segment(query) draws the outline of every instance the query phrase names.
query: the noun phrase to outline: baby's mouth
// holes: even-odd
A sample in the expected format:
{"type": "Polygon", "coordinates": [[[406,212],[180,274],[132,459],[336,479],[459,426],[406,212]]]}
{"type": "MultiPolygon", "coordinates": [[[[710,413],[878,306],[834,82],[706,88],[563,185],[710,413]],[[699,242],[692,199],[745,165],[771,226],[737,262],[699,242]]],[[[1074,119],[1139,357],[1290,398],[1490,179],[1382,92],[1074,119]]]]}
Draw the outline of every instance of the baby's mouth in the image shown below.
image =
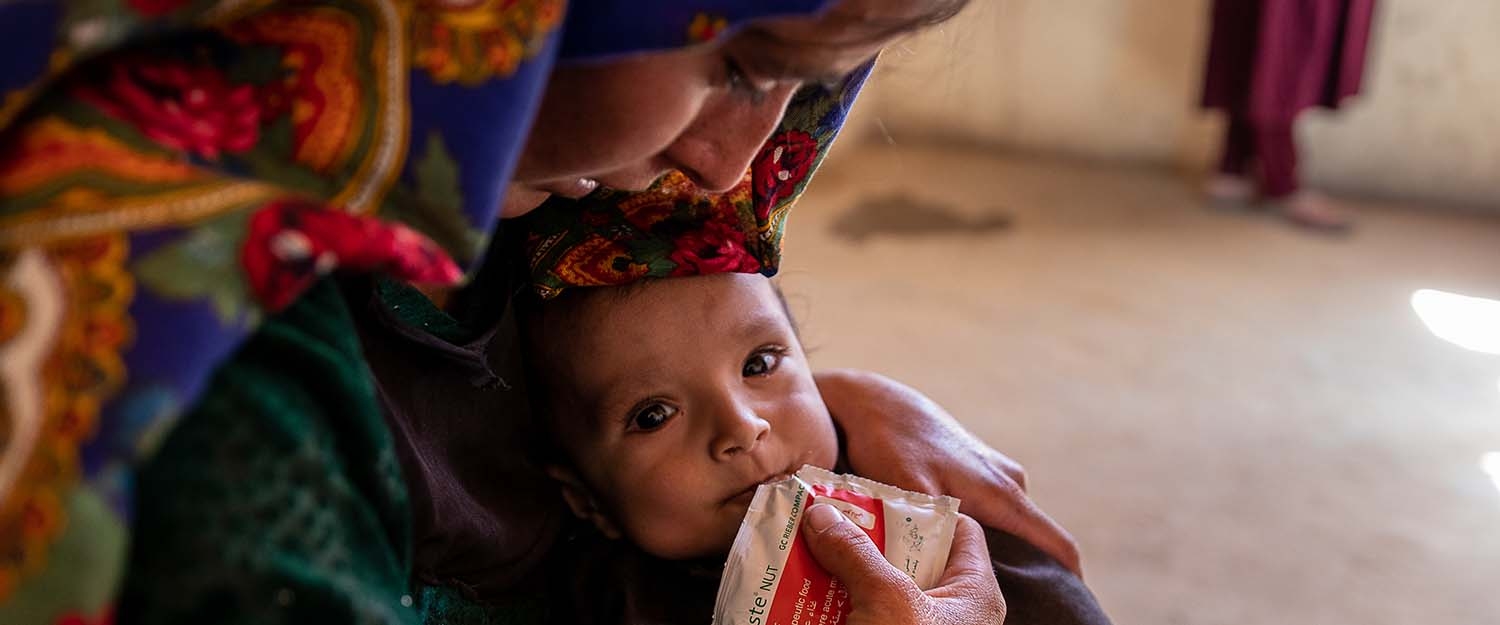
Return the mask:
{"type": "Polygon", "coordinates": [[[795,467],[789,467],[781,471],[770,474],[759,481],[750,484],[743,489],[731,495],[724,500],[723,504],[726,505],[742,503],[747,506],[753,498],[756,491],[760,485],[779,481],[795,473],[795,467]]]}

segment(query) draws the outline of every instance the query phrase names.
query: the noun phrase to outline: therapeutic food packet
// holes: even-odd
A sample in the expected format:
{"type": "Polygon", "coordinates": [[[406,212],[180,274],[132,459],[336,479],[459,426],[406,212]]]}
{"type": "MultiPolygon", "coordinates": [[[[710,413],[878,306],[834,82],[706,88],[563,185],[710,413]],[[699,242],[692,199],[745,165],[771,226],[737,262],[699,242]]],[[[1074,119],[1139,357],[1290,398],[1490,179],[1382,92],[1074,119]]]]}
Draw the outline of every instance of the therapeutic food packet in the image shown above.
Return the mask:
{"type": "Polygon", "coordinates": [[[912,492],[851,475],[841,475],[807,464],[792,477],[759,486],[730,552],[716,600],[714,623],[722,625],[834,625],[844,622],[850,609],[846,590],[816,563],[799,532],[805,510],[814,503],[829,503],[866,532],[890,563],[909,574],[923,591],[936,585],[946,565],[957,521],[959,499],[912,492]]]}

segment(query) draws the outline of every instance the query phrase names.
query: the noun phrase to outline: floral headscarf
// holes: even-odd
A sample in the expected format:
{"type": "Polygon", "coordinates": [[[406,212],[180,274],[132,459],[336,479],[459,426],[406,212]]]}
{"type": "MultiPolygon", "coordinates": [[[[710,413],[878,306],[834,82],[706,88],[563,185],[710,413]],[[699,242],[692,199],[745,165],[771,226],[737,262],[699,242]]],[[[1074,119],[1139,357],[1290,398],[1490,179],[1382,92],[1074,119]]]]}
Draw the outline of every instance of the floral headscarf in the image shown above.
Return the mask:
{"type": "Polygon", "coordinates": [[[553,203],[517,221],[533,289],[544,299],[557,296],[565,288],[620,285],[641,279],[737,272],[774,275],[779,267],[781,243],[790,206],[804,189],[842,125],[853,99],[870,68],[866,66],[835,87],[810,86],[795,96],[780,127],[760,151],[742,181],[728,193],[705,195],[680,173],[669,174],[648,191],[635,194],[600,192],[582,200],[553,203]]]}
{"type": "MultiPolygon", "coordinates": [[[[0,6],[0,330],[0,623],[84,622],[108,616],[130,530],[132,472],[203,390],[210,376],[267,314],[288,306],[314,281],[330,272],[379,272],[410,281],[457,283],[487,245],[504,189],[551,68],[558,62],[585,61],[710,41],[754,18],[818,12],[829,0],[665,0],[650,4],[616,0],[377,0],[11,0],[0,6]]],[[[677,231],[677,246],[647,264],[669,274],[687,266],[773,269],[786,206],[837,129],[859,77],[835,90],[804,93],[744,184],[723,198],[693,196],[695,202],[734,207],[736,216],[677,231]]],[[[609,201],[647,203],[619,195],[609,201]]]]}

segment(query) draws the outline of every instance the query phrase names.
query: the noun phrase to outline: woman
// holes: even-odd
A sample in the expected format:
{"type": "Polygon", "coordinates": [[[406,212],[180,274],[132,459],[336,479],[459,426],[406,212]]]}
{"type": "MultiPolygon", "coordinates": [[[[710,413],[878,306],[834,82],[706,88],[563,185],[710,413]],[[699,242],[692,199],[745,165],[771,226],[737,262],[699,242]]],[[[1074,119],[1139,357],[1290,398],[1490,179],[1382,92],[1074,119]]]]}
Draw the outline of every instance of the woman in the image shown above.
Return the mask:
{"type": "MultiPolygon", "coordinates": [[[[633,3],[526,0],[415,4],[362,0],[303,3],[128,0],[122,4],[22,2],[0,8],[9,61],[0,78],[6,97],[0,113],[0,245],[4,246],[5,449],[0,468],[1,621],[88,622],[109,619],[127,540],[131,559],[121,620],[399,621],[479,619],[478,606],[439,579],[410,579],[424,536],[409,500],[432,500],[426,481],[402,475],[401,420],[382,418],[402,380],[371,380],[360,342],[370,300],[393,310],[426,302],[405,284],[453,285],[487,246],[496,216],[529,211],[549,195],[577,198],[601,183],[634,189],[668,169],[711,191],[734,186],[807,75],[856,75],[806,100],[823,112],[818,120],[793,110],[786,118],[823,131],[799,153],[783,149],[758,205],[779,219],[831,139],[876,48],[895,34],[948,12],[942,3],[706,2],[641,11],[633,3]],[[522,150],[552,67],[561,63],[546,105],[522,150]]],[[[903,414],[876,410],[860,430],[942,461],[890,480],[984,497],[975,512],[1026,537],[1045,536],[1062,559],[1077,563],[1070,541],[1018,493],[1013,463],[978,444],[918,397],[863,376],[829,374],[822,381],[831,404],[859,408],[894,393],[928,417],[914,426],[903,414]]],[[[472,361],[505,305],[503,277],[476,269],[469,288],[451,295],[457,315],[390,327],[472,361]]],[[[883,612],[891,615],[992,614],[998,594],[941,599],[921,594],[883,612]]],[[[498,607],[522,621],[535,604],[498,607]]],[[[860,553],[861,544],[830,542],[833,553],[860,553]]],[[[869,562],[848,577],[882,573],[869,562]]]]}
{"type": "Polygon", "coordinates": [[[1257,192],[1293,223],[1317,229],[1340,231],[1349,227],[1351,218],[1323,196],[1303,190],[1299,181],[1294,126],[1301,112],[1316,105],[1336,110],[1344,99],[1360,92],[1375,0],[1219,0],[1214,3],[1212,37],[1204,89],[1204,107],[1226,110],[1230,117],[1217,177],[1208,183],[1208,194],[1217,200],[1241,202],[1253,199],[1257,192]]]}

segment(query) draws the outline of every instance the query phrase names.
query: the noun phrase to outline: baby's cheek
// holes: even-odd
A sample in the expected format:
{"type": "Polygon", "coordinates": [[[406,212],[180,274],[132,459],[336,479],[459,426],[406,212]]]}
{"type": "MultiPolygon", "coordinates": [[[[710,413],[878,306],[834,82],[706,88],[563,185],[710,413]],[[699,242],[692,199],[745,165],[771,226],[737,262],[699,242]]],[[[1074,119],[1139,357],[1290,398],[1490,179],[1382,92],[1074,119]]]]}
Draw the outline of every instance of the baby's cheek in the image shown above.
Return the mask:
{"type": "Polygon", "coordinates": [[[838,447],[837,435],[832,419],[820,397],[816,402],[807,406],[805,421],[807,427],[802,435],[803,439],[802,443],[808,451],[809,463],[824,468],[831,469],[837,461],[838,447]]]}
{"type": "Polygon", "coordinates": [[[749,508],[740,508],[735,510],[735,514],[723,525],[713,546],[713,555],[727,554],[733,545],[734,541],[738,534],[748,509],[749,508]]]}
{"type": "MultiPolygon", "coordinates": [[[[626,521],[626,537],[650,554],[665,559],[689,559],[716,554],[727,549],[737,532],[744,510],[738,510],[738,515],[727,507],[719,508],[718,514],[712,512],[706,501],[707,493],[699,493],[697,498],[662,498],[636,501],[626,521]]],[[[697,487],[680,486],[684,489],[697,490],[697,487]]]]}

